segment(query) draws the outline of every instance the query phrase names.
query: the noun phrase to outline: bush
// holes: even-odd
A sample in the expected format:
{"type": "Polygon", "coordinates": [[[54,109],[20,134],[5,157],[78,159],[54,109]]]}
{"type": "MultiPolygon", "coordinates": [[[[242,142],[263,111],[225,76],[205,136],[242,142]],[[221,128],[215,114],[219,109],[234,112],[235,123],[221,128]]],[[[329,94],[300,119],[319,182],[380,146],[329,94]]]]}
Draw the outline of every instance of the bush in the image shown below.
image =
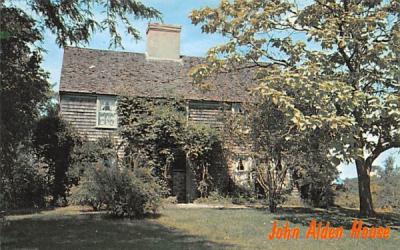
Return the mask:
{"type": "Polygon", "coordinates": [[[42,117],[37,123],[33,133],[32,140],[36,155],[47,165],[46,178],[47,182],[46,184],[51,195],[51,205],[66,205],[68,191],[72,184],[72,180],[68,176],[69,169],[71,165],[71,154],[75,146],[80,143],[81,139],[78,134],[59,114],[59,108],[56,106],[50,106],[46,112],[46,116],[42,117]]]}
{"type": "Polygon", "coordinates": [[[167,197],[162,199],[163,206],[164,205],[177,204],[178,202],[178,200],[176,196],[169,196],[167,197]]]}
{"type": "MultiPolygon", "coordinates": [[[[306,164],[302,167],[297,169],[293,175],[294,179],[294,185],[296,185],[299,190],[301,197],[302,201],[309,205],[313,207],[326,208],[334,205],[335,195],[333,189],[332,182],[337,178],[338,174],[337,169],[330,167],[328,162],[324,161],[327,159],[320,158],[320,164],[311,164],[319,160],[315,158],[310,158],[309,164],[306,164]]],[[[316,153],[315,155],[309,157],[315,157],[316,153]]]]}
{"type": "Polygon", "coordinates": [[[0,184],[0,209],[12,209],[35,208],[40,208],[46,206],[45,195],[46,197],[46,192],[45,177],[42,169],[31,149],[25,146],[19,146],[16,150],[16,154],[11,163],[13,167],[10,174],[11,178],[4,178],[0,184]]]}
{"type": "Polygon", "coordinates": [[[96,166],[96,167],[86,170],[80,184],[74,189],[71,198],[71,202],[83,205],[90,205],[95,209],[105,208],[112,215],[118,217],[140,218],[149,213],[155,213],[161,204],[161,186],[157,183],[156,178],[152,176],[150,169],[142,168],[136,168],[132,170],[126,167],[118,167],[116,163],[109,166],[99,163],[96,166]]]}
{"type": "Polygon", "coordinates": [[[313,206],[311,207],[326,208],[331,206],[334,204],[334,200],[335,196],[331,186],[330,184],[316,182],[316,183],[311,184],[303,186],[300,189],[301,197],[303,201],[307,204],[313,206]]]}
{"type": "Polygon", "coordinates": [[[221,193],[217,191],[211,191],[207,197],[201,197],[196,199],[195,202],[195,203],[206,204],[231,204],[232,202],[232,198],[228,196],[225,196],[221,195],[221,193]]]}
{"type": "Polygon", "coordinates": [[[71,153],[71,165],[68,170],[68,177],[73,185],[77,185],[80,181],[80,179],[84,174],[85,170],[92,168],[98,162],[102,162],[105,166],[110,166],[110,164],[115,163],[118,159],[117,151],[117,147],[115,146],[111,137],[103,137],[95,141],[83,141],[80,144],[76,145],[71,153]]]}

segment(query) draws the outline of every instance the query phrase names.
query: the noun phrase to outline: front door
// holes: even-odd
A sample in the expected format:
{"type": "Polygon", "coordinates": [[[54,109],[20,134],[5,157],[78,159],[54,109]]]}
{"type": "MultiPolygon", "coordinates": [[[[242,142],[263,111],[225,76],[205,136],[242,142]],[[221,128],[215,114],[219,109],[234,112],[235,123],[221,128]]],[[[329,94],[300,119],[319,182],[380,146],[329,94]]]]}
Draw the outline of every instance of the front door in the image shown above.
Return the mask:
{"type": "Polygon", "coordinates": [[[172,194],[177,197],[177,201],[180,203],[185,203],[186,201],[186,174],[184,170],[174,170],[173,173],[173,177],[172,194]]]}
{"type": "Polygon", "coordinates": [[[186,160],[184,155],[176,157],[176,158],[173,165],[172,178],[172,195],[177,197],[177,199],[179,203],[183,203],[187,202],[186,195],[186,160]]]}

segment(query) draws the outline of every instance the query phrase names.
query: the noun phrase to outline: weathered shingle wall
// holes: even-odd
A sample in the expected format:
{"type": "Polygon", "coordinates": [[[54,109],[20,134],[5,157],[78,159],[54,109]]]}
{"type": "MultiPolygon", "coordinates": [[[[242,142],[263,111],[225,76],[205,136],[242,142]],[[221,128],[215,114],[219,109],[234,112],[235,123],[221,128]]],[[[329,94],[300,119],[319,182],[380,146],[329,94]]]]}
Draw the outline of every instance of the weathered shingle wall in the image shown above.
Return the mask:
{"type": "Polygon", "coordinates": [[[189,115],[188,113],[188,118],[190,122],[195,122],[204,123],[209,125],[213,127],[220,128],[223,126],[223,120],[225,113],[229,110],[224,109],[224,105],[220,102],[206,101],[190,101],[188,106],[189,115]]]}
{"type": "MultiPolygon", "coordinates": [[[[87,95],[65,94],[61,94],[60,97],[60,109],[62,117],[73,126],[80,135],[81,136],[89,141],[93,141],[97,140],[102,137],[107,137],[111,136],[118,146],[123,140],[119,137],[116,129],[110,129],[96,128],[96,119],[97,105],[96,107],[97,97],[94,95],[87,95]]],[[[121,157],[123,153],[122,148],[118,152],[121,157]]]]}

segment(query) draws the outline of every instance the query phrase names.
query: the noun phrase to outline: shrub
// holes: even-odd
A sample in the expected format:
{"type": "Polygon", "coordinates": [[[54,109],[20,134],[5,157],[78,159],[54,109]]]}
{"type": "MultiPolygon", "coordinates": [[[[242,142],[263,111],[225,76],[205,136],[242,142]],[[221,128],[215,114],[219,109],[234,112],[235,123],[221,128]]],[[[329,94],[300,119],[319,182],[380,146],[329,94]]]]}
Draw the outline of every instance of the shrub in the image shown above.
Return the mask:
{"type": "Polygon", "coordinates": [[[97,162],[101,162],[108,166],[118,160],[117,149],[111,137],[103,137],[95,141],[84,141],[80,144],[76,145],[71,153],[71,165],[68,170],[68,177],[71,181],[72,184],[77,185],[86,170],[92,168],[97,162]]]}
{"type": "Polygon", "coordinates": [[[76,145],[79,144],[81,139],[77,133],[59,114],[59,108],[56,106],[48,108],[46,115],[37,122],[36,127],[33,132],[33,136],[32,140],[35,152],[47,166],[46,177],[47,182],[46,184],[51,195],[51,205],[65,205],[68,192],[73,180],[67,177],[71,163],[71,153],[76,145]]]}
{"type": "Polygon", "coordinates": [[[162,199],[163,206],[164,205],[177,204],[178,202],[178,200],[176,196],[169,196],[167,197],[162,199]]]}
{"type": "Polygon", "coordinates": [[[46,192],[45,177],[42,169],[37,159],[30,148],[25,146],[19,146],[16,150],[16,154],[14,159],[12,159],[12,167],[10,175],[14,178],[10,179],[3,179],[0,184],[0,209],[6,209],[39,208],[44,207],[46,204],[45,200],[46,192]]]}
{"type": "Polygon", "coordinates": [[[258,199],[255,191],[251,189],[250,185],[248,186],[235,186],[233,191],[231,194],[232,199],[232,203],[237,204],[247,204],[256,203],[258,202],[265,203],[265,197],[264,195],[262,199],[258,199]]]}
{"type": "Polygon", "coordinates": [[[232,201],[231,197],[221,195],[221,192],[215,191],[211,191],[207,197],[201,197],[195,200],[195,203],[206,204],[231,204],[232,202],[232,201]]]}
{"type": "Polygon", "coordinates": [[[307,185],[301,187],[300,191],[302,200],[313,207],[327,208],[328,207],[333,205],[334,203],[334,193],[330,184],[323,183],[319,182],[315,182],[315,183],[307,185]]]}
{"type": "Polygon", "coordinates": [[[152,176],[150,169],[144,168],[136,168],[132,170],[126,167],[119,167],[115,164],[107,166],[99,162],[96,167],[86,170],[80,184],[73,191],[71,199],[74,203],[78,203],[84,205],[90,205],[95,209],[105,208],[111,214],[118,217],[140,218],[149,213],[155,213],[159,207],[161,202],[161,186],[157,183],[156,178],[152,176]]]}
{"type": "Polygon", "coordinates": [[[338,170],[329,166],[329,162],[326,162],[324,158],[316,159],[315,156],[321,155],[316,152],[314,155],[310,155],[310,161],[301,167],[297,168],[293,176],[294,180],[294,184],[298,187],[301,197],[302,201],[309,205],[313,207],[326,208],[331,206],[334,204],[335,194],[333,190],[333,181],[337,178],[338,174],[338,170]],[[312,164],[314,163],[318,163],[318,160],[320,164],[312,164]]]}

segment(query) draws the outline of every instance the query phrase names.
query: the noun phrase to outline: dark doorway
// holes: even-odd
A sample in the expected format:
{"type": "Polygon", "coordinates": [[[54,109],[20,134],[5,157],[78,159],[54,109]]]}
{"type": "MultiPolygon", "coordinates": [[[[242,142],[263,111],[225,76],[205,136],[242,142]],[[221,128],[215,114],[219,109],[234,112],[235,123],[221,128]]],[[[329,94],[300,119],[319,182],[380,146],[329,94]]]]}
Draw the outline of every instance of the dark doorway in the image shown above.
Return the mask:
{"type": "Polygon", "coordinates": [[[173,165],[172,174],[172,195],[177,197],[178,202],[181,203],[185,203],[187,202],[186,195],[186,158],[184,154],[181,154],[176,157],[173,165]]]}

